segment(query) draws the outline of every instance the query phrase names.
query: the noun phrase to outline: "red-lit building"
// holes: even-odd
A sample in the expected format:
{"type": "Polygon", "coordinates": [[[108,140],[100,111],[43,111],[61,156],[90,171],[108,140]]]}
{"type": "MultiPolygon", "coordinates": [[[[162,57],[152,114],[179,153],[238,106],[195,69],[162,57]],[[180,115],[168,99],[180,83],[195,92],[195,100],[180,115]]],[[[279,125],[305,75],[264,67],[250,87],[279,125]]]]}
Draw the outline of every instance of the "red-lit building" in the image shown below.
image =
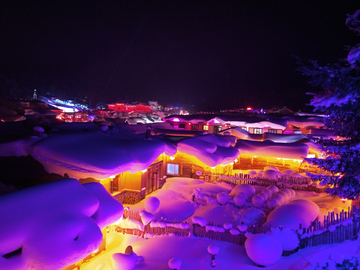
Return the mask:
{"type": "Polygon", "coordinates": [[[143,114],[150,113],[151,113],[151,108],[149,105],[145,105],[141,104],[133,105],[122,103],[116,103],[114,104],[108,104],[108,108],[111,110],[113,110],[119,113],[129,113],[134,112],[143,114]]]}

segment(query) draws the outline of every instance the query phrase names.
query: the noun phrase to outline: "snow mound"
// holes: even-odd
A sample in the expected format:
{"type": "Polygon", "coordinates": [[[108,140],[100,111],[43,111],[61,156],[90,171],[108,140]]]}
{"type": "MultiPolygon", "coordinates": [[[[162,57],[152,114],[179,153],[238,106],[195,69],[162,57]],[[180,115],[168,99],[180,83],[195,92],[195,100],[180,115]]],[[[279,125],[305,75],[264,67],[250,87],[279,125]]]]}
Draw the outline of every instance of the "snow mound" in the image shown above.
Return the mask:
{"type": "Polygon", "coordinates": [[[148,196],[144,201],[144,207],[146,211],[152,213],[156,212],[160,205],[160,200],[156,197],[152,196],[148,196]]]}
{"type": "MultiPolygon", "coordinates": [[[[85,257],[97,249],[102,240],[101,230],[92,217],[97,211],[99,207],[99,200],[75,179],[64,179],[57,181],[17,191],[0,196],[0,216],[4,222],[0,222],[0,269],[61,269],[67,265],[73,264],[85,257]],[[18,250],[20,254],[7,259],[2,256],[18,250]]],[[[106,217],[111,211],[106,210],[98,216],[106,217]]]]}
{"type": "Polygon", "coordinates": [[[271,180],[274,180],[278,178],[282,175],[278,170],[268,169],[269,170],[265,170],[263,174],[263,177],[271,180]]]}
{"type": "Polygon", "coordinates": [[[144,210],[140,212],[140,215],[143,225],[147,226],[145,225],[147,225],[154,219],[154,215],[144,210]]]}
{"type": "Polygon", "coordinates": [[[168,263],[169,268],[177,270],[179,270],[182,264],[182,261],[180,259],[176,258],[173,258],[169,260],[168,263]]]}
{"type": "Polygon", "coordinates": [[[194,216],[192,217],[192,221],[194,224],[198,224],[203,227],[206,226],[207,222],[204,218],[196,216],[194,216]]]}
{"type": "Polygon", "coordinates": [[[240,210],[239,213],[241,215],[240,222],[246,225],[263,224],[266,220],[266,216],[264,212],[258,208],[252,207],[253,208],[244,209],[240,210]]]}
{"type": "Polygon", "coordinates": [[[210,254],[214,255],[218,254],[219,250],[219,247],[215,245],[209,245],[207,249],[210,254]]]}
{"type": "Polygon", "coordinates": [[[137,260],[135,256],[131,254],[118,253],[114,253],[112,256],[112,267],[115,269],[127,270],[131,270],[135,268],[137,260]]]}
{"type": "Polygon", "coordinates": [[[262,266],[266,266],[274,264],[279,261],[282,255],[283,250],[281,245],[278,240],[268,235],[262,234],[256,234],[248,237],[245,242],[245,246],[246,252],[250,259],[257,264],[262,266]]]}
{"type": "Polygon", "coordinates": [[[190,181],[189,184],[190,185],[194,185],[202,184],[206,183],[202,180],[198,179],[194,179],[190,181]]]}
{"type": "Polygon", "coordinates": [[[224,192],[220,193],[217,194],[217,199],[219,203],[219,204],[223,205],[227,203],[229,199],[229,196],[224,192]]]}
{"type": "Polygon", "coordinates": [[[99,208],[92,217],[96,222],[101,229],[102,229],[118,220],[122,217],[124,209],[121,203],[110,195],[102,184],[95,182],[87,183],[83,185],[86,189],[90,191],[94,195],[95,195],[99,202],[99,208]]]}
{"type": "Polygon", "coordinates": [[[282,247],[283,250],[287,251],[291,251],[297,248],[298,247],[300,242],[298,234],[293,230],[289,228],[271,228],[271,232],[267,233],[276,239],[281,243],[282,247]]]}
{"type": "Polygon", "coordinates": [[[297,199],[299,200],[294,200],[284,205],[278,207],[269,214],[266,223],[262,226],[267,230],[272,227],[276,227],[283,226],[296,230],[299,228],[299,224],[302,224],[303,227],[307,227],[310,226],[311,222],[316,219],[320,211],[318,205],[311,201],[303,199],[297,199]]]}
{"type": "Polygon", "coordinates": [[[252,201],[253,205],[257,208],[261,208],[263,205],[265,201],[263,197],[259,195],[256,195],[252,197],[252,201]]]}
{"type": "Polygon", "coordinates": [[[242,192],[249,198],[250,198],[255,195],[256,191],[254,187],[252,185],[246,184],[240,184],[235,187],[232,192],[236,194],[237,195],[241,193],[242,192]]]}
{"type": "Polygon", "coordinates": [[[244,206],[247,198],[246,197],[241,195],[238,195],[234,197],[234,202],[236,206],[240,207],[244,206]]]}

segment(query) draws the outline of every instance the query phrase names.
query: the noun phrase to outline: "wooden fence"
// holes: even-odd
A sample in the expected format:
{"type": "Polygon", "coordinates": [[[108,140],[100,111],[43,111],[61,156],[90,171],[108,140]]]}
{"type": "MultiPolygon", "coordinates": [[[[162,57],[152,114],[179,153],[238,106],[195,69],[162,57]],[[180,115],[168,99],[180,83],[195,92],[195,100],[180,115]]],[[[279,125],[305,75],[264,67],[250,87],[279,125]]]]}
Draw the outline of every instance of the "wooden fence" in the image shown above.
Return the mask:
{"type": "Polygon", "coordinates": [[[276,180],[272,180],[264,178],[243,178],[231,176],[217,175],[212,180],[219,182],[225,182],[232,185],[246,184],[255,185],[268,186],[272,185],[276,186],[281,189],[282,188],[291,188],[295,190],[312,191],[317,193],[321,193],[325,192],[325,188],[319,188],[314,186],[308,185],[310,179],[306,178],[297,178],[281,177],[276,180]]]}
{"type": "MultiPolygon", "coordinates": [[[[164,235],[173,234],[181,236],[189,236],[190,230],[189,223],[185,222],[181,222],[176,220],[172,221],[167,220],[163,219],[159,221],[153,221],[149,224],[144,227],[144,231],[134,228],[122,228],[117,225],[115,230],[119,233],[128,234],[145,238],[149,235],[164,235]],[[151,225],[161,222],[161,226],[153,226],[151,225]]],[[[142,222],[142,220],[139,212],[127,210],[125,207],[123,215],[124,219],[128,218],[137,221],[142,222]]]]}
{"type": "MultiPolygon", "coordinates": [[[[355,201],[351,209],[349,206],[348,211],[343,211],[339,213],[329,212],[322,221],[316,220],[307,228],[303,228],[301,223],[297,231],[300,241],[299,246],[295,250],[283,252],[283,256],[288,256],[295,253],[300,249],[312,246],[341,243],[347,240],[352,240],[357,239],[360,227],[360,211],[356,204],[360,203],[359,201],[355,201]]],[[[194,236],[198,237],[207,238],[218,241],[223,241],[243,246],[247,238],[243,232],[239,232],[237,235],[230,233],[230,230],[216,231],[209,229],[209,226],[214,227],[213,223],[209,222],[206,226],[202,226],[195,224],[184,229],[185,225],[189,223],[183,223],[176,221],[171,221],[161,220],[163,226],[153,227],[149,224],[144,227],[144,231],[137,229],[116,227],[116,231],[120,233],[133,235],[145,238],[150,236],[147,234],[157,235],[175,234],[181,236],[188,236],[191,229],[194,236]]],[[[124,214],[124,218],[130,218],[141,222],[141,218],[139,213],[125,209],[124,214]]],[[[261,225],[248,226],[248,231],[254,234],[265,233],[262,229],[261,225]]],[[[217,225],[220,229],[223,225],[217,225]]]]}

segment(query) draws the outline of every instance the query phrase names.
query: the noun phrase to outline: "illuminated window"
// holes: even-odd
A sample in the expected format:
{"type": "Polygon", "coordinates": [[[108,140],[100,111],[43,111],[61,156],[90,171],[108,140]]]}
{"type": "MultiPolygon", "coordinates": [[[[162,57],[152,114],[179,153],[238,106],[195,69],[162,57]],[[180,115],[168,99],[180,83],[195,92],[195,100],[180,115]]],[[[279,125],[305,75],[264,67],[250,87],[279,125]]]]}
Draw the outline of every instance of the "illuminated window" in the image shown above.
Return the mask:
{"type": "Polygon", "coordinates": [[[203,128],[203,130],[208,130],[209,128],[209,126],[208,125],[204,125],[203,128]]]}
{"type": "Polygon", "coordinates": [[[254,128],[253,133],[256,134],[262,134],[262,129],[258,128],[254,128]]]}
{"type": "Polygon", "coordinates": [[[179,164],[172,164],[168,163],[167,166],[167,174],[175,175],[179,175],[179,164]]]}

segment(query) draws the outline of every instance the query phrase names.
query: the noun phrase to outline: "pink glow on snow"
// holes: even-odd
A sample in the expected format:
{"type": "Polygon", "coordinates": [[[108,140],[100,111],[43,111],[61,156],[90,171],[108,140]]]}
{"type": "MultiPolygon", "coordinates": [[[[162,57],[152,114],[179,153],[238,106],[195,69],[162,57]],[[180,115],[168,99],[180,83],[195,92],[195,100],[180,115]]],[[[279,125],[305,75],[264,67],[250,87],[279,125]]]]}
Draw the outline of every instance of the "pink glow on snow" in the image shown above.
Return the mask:
{"type": "Polygon", "coordinates": [[[60,269],[66,266],[77,262],[97,249],[102,240],[102,234],[99,226],[104,227],[122,215],[122,205],[108,194],[104,193],[102,185],[98,183],[92,183],[86,188],[75,179],[65,179],[25,189],[0,196],[0,214],[3,221],[0,225],[0,269],[8,270],[19,269],[38,269],[47,270],[60,269]],[[5,258],[1,256],[17,250],[21,248],[20,254],[10,258],[5,258]]]}

